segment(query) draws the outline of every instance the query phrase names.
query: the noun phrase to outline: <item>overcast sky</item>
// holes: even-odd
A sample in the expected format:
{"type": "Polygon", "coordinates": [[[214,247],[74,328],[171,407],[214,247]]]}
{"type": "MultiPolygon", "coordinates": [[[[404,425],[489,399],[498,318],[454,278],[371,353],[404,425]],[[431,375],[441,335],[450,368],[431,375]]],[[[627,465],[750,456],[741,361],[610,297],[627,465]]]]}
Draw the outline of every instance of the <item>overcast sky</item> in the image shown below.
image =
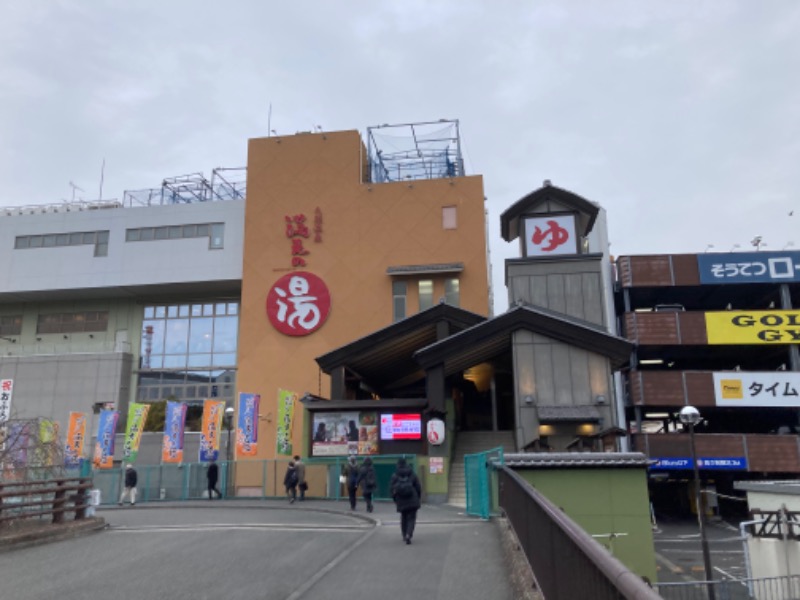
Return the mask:
{"type": "Polygon", "coordinates": [[[607,210],[612,254],[669,253],[752,249],[751,239],[762,234],[766,251],[800,247],[800,3],[787,1],[509,1],[480,2],[447,0],[270,2],[260,0],[124,2],[0,0],[0,205],[57,203],[72,196],[71,180],[85,191],[76,193],[87,200],[98,198],[101,164],[106,159],[104,198],[121,198],[124,190],[157,187],[164,177],[246,164],[246,139],[268,135],[268,122],[280,135],[321,126],[326,130],[359,129],[378,124],[459,119],[467,173],[483,175],[488,199],[496,310],[506,310],[503,259],[518,255],[518,247],[499,238],[499,214],[547,179],[602,205],[607,210]]]}

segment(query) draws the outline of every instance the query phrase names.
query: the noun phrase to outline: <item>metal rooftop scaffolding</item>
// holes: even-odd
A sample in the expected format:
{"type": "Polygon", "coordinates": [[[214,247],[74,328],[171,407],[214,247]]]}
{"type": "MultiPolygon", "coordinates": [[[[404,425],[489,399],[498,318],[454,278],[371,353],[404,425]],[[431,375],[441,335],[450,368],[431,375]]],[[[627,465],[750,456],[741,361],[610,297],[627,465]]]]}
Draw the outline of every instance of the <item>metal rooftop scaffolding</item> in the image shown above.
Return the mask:
{"type": "Polygon", "coordinates": [[[124,206],[145,206],[245,199],[246,193],[246,166],[237,168],[217,168],[212,171],[212,176],[210,181],[201,173],[193,173],[164,179],[160,188],[128,191],[124,192],[123,202],[124,206]]]}
{"type": "Polygon", "coordinates": [[[378,183],[459,177],[465,175],[461,149],[458,120],[442,119],[438,121],[398,125],[381,125],[367,128],[368,148],[372,183],[378,183]]]}

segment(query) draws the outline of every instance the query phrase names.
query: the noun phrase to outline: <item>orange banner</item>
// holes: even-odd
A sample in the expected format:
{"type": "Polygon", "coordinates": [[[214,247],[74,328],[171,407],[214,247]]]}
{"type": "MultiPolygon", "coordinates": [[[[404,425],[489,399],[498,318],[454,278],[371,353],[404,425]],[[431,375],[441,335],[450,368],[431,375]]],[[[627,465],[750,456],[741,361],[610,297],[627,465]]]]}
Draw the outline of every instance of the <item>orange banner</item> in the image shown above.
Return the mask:
{"type": "Polygon", "coordinates": [[[199,461],[204,462],[215,461],[219,459],[220,436],[225,407],[225,401],[211,400],[205,400],[204,405],[199,455],[199,461]]]}

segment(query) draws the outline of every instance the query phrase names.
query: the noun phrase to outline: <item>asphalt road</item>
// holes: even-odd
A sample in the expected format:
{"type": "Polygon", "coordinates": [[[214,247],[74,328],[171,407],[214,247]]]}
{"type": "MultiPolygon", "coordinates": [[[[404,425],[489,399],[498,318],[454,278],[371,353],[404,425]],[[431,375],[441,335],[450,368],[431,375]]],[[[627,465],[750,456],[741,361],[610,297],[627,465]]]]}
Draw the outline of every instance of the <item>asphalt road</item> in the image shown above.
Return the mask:
{"type": "MultiPolygon", "coordinates": [[[[659,582],[701,581],[706,579],[698,524],[696,518],[692,519],[660,520],[654,534],[659,582]]],[[[723,521],[713,521],[708,523],[706,530],[714,579],[746,578],[744,550],[737,526],[723,521]]]]}
{"type": "Polygon", "coordinates": [[[422,507],[413,544],[407,547],[401,539],[398,516],[391,504],[378,504],[373,515],[346,512],[342,503],[320,502],[297,503],[291,506],[279,501],[254,502],[224,501],[104,509],[98,512],[110,524],[107,530],[72,539],[0,554],[0,600],[129,600],[167,599],[216,600],[329,600],[425,598],[441,600],[472,598],[513,599],[513,594],[502,552],[500,533],[496,524],[467,517],[448,507],[422,507]]]}

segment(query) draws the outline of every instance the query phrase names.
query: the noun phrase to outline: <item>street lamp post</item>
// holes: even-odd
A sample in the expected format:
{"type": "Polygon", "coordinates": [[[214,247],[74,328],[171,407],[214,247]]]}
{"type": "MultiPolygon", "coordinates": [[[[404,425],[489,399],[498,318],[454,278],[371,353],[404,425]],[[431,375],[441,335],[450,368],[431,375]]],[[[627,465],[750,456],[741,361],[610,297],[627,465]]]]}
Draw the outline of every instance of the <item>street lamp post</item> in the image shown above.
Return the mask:
{"type": "Polygon", "coordinates": [[[699,468],[697,457],[695,439],[695,427],[701,420],[701,416],[698,410],[692,406],[685,406],[679,413],[680,422],[689,427],[691,451],[691,455],[693,466],[695,494],[695,503],[697,512],[701,544],[708,595],[708,600],[716,600],[713,579],[711,560],[705,526],[705,516],[701,496],[699,468]]]}
{"type": "Polygon", "coordinates": [[[225,409],[225,415],[227,430],[227,440],[226,453],[227,457],[226,466],[226,496],[230,496],[229,492],[231,480],[231,460],[232,456],[231,447],[231,435],[232,423],[235,410],[232,406],[225,409]]]}

